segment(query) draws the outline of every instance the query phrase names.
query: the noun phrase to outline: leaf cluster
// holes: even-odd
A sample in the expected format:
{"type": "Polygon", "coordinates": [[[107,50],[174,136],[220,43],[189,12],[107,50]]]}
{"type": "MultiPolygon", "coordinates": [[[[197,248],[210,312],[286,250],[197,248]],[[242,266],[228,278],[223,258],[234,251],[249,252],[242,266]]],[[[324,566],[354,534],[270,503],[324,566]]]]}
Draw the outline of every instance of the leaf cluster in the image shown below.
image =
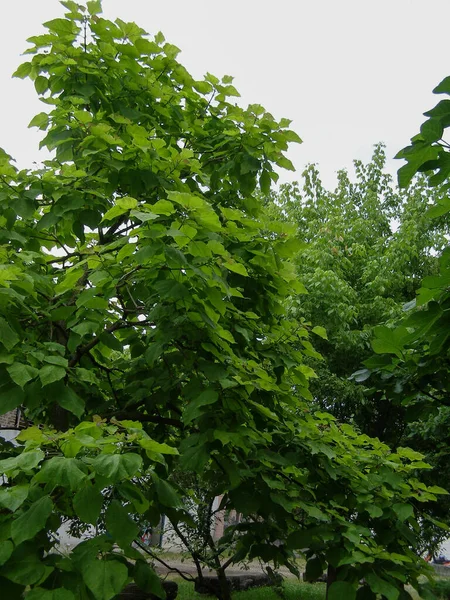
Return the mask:
{"type": "Polygon", "coordinates": [[[307,362],[320,357],[309,339],[311,331],[322,340],[326,332],[288,314],[288,298],[305,291],[291,259],[298,246],[292,225],[272,220],[255,191],[258,184],[265,194],[276,179],[275,166],[292,168],[284,154],[289,142],[299,142],[285,118],[278,122],[258,104],[243,109],[229,100],[237,94],[230,77],[194,80],[176,58],[179,50],[158,34],[151,39],[136,24],[102,19],[100,2],[88,1],[86,8],[67,0],[65,17],[46,22],[46,34],[31,38],[30,60],[19,67],[15,76],[30,78],[47,109],[30,123],[46,133],[41,144],[54,154],[39,169],[18,171],[5,151],[0,153],[0,401],[2,413],[20,406],[33,426],[20,433],[19,446],[4,445],[0,467],[9,484],[0,490],[1,582],[11,598],[46,598],[111,600],[130,579],[159,597],[162,593],[158,579],[132,544],[137,534],[136,515],[156,524],[164,513],[176,524],[190,518],[183,501],[190,489],[176,485],[175,473],[194,473],[214,495],[224,495],[224,507],[240,511],[247,520],[235,528],[239,536],[233,561],[255,557],[290,565],[295,551],[304,547],[297,535],[306,535],[309,565],[330,563],[338,572],[338,588],[356,590],[363,576],[374,591],[396,598],[407,582],[415,585],[425,566],[412,551],[421,501],[434,501],[440,488],[428,488],[416,479],[416,470],[426,467],[420,457],[406,451],[391,454],[387,447],[312,409],[309,381],[315,374],[307,362]],[[55,534],[63,521],[74,518],[105,532],[79,544],[67,558],[55,555],[55,534]]]}

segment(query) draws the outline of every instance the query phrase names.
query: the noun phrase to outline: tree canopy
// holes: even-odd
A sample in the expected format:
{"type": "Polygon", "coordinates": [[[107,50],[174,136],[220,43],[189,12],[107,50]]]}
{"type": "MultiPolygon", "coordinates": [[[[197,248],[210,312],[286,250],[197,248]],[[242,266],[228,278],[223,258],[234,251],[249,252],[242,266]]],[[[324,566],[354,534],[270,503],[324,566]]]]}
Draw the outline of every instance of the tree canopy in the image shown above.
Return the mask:
{"type": "Polygon", "coordinates": [[[391,177],[384,171],[386,158],[383,146],[377,144],[371,161],[367,165],[355,160],[355,178],[345,171],[339,172],[337,188],[333,191],[326,190],[321,182],[319,170],[311,164],[303,174],[303,187],[297,183],[281,186],[280,192],[272,192],[268,207],[275,218],[294,224],[302,247],[294,260],[299,278],[304,284],[309,294],[291,295],[290,312],[325,328],[327,335],[317,340],[315,345],[322,354],[322,360],[315,360],[313,366],[318,376],[311,381],[311,394],[323,410],[329,410],[341,420],[357,424],[365,433],[375,436],[392,445],[401,443],[405,421],[405,412],[364,391],[361,384],[370,374],[361,368],[363,361],[372,355],[371,342],[374,327],[395,322],[404,312],[404,305],[413,298],[423,277],[438,273],[438,255],[447,244],[448,225],[443,218],[431,222],[427,215],[428,204],[443,197],[444,189],[430,189],[422,176],[405,190],[396,188],[391,177]]]}
{"type": "MultiPolygon", "coordinates": [[[[420,483],[416,472],[426,466],[420,454],[403,447],[394,452],[381,442],[344,425],[312,403],[309,381],[315,374],[308,361],[320,358],[309,337],[320,339],[324,329],[289,313],[289,298],[306,291],[291,260],[299,246],[293,226],[272,219],[257,194],[257,186],[266,194],[277,177],[274,166],[293,168],[284,154],[290,142],[300,142],[285,118],[278,122],[258,104],[242,109],[228,99],[238,95],[229,77],[194,80],[177,60],[178,49],[158,34],[151,39],[136,24],[102,19],[98,0],[83,6],[67,0],[65,17],[46,22],[47,33],[30,38],[29,59],[14,74],[30,78],[47,109],[30,122],[44,132],[41,144],[53,153],[39,169],[18,171],[4,150],[0,157],[0,323],[1,411],[22,406],[30,426],[18,435],[18,445],[1,445],[0,472],[8,478],[0,493],[0,585],[10,598],[111,600],[131,579],[144,589],[163,597],[158,577],[132,544],[139,514],[154,523],[165,513],[174,523],[190,518],[174,473],[195,473],[224,497],[223,504],[244,514],[232,561],[254,556],[296,569],[291,560],[296,550],[307,551],[307,577],[312,578],[329,567],[329,598],[408,598],[404,584],[419,585],[418,577],[428,569],[413,551],[422,502],[433,500],[444,490],[420,483]],[[74,519],[96,526],[96,534],[64,558],[54,552],[60,523],[74,519]]],[[[219,551],[217,573],[224,578],[219,551]]]]}

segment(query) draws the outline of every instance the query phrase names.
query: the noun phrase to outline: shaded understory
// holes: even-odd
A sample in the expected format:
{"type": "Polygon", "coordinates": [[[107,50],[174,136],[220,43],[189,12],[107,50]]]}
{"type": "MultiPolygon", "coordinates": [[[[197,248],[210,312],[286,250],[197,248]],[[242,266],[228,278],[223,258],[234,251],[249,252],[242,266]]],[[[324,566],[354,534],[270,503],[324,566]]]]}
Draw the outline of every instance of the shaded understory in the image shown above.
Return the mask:
{"type": "MultiPolygon", "coordinates": [[[[325,597],[325,584],[321,583],[312,584],[289,581],[283,583],[284,600],[323,600],[325,597]]],[[[244,592],[237,592],[233,593],[233,600],[280,600],[280,595],[278,595],[274,588],[268,587],[252,589],[244,592]]],[[[205,600],[206,597],[195,592],[193,584],[182,580],[177,580],[179,588],[177,600],[205,600]]]]}
{"type": "MultiPolygon", "coordinates": [[[[233,600],[325,600],[326,588],[324,583],[318,583],[312,584],[299,582],[295,580],[284,581],[283,586],[283,597],[273,588],[269,587],[257,588],[242,592],[237,592],[233,593],[233,600]]],[[[177,600],[204,600],[208,597],[199,594],[194,591],[194,585],[181,579],[176,579],[179,586],[177,600]]],[[[413,590],[409,590],[412,596],[413,600],[422,600],[413,590]]]]}

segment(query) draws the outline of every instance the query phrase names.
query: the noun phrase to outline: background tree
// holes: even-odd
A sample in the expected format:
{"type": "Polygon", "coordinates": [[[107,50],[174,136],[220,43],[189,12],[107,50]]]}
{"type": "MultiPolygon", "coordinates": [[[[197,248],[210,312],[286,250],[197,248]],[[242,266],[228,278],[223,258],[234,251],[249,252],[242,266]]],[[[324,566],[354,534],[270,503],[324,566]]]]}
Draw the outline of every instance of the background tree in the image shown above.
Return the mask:
{"type": "Polygon", "coordinates": [[[381,439],[394,446],[402,443],[402,436],[406,426],[405,409],[388,402],[381,402],[378,394],[370,394],[359,384],[369,373],[360,371],[361,362],[372,354],[370,342],[374,326],[394,322],[403,312],[404,304],[412,299],[423,277],[438,272],[437,255],[447,244],[448,225],[445,219],[432,222],[425,216],[428,204],[443,196],[443,189],[430,189],[423,178],[417,180],[406,190],[397,189],[384,169],[386,160],[383,145],[377,145],[369,165],[355,160],[355,180],[345,171],[338,172],[338,184],[333,192],[324,190],[317,167],[311,166],[303,173],[304,181],[301,190],[298,184],[282,186],[279,194],[273,193],[271,209],[280,219],[293,223],[298,229],[298,238],[305,243],[296,260],[297,272],[308,293],[292,297],[291,312],[325,327],[327,335],[315,343],[324,358],[312,364],[318,377],[311,380],[310,393],[322,409],[330,411],[341,420],[357,424],[363,432],[381,439]]]}

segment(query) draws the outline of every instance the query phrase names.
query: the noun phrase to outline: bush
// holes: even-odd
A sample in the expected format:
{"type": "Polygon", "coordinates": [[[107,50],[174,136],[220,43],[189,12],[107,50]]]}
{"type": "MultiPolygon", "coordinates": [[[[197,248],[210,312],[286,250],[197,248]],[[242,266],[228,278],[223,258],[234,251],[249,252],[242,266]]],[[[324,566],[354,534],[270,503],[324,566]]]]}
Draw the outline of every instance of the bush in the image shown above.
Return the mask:
{"type": "Polygon", "coordinates": [[[442,579],[434,582],[432,589],[435,594],[441,599],[446,600],[450,599],[450,579],[442,579]]]}

